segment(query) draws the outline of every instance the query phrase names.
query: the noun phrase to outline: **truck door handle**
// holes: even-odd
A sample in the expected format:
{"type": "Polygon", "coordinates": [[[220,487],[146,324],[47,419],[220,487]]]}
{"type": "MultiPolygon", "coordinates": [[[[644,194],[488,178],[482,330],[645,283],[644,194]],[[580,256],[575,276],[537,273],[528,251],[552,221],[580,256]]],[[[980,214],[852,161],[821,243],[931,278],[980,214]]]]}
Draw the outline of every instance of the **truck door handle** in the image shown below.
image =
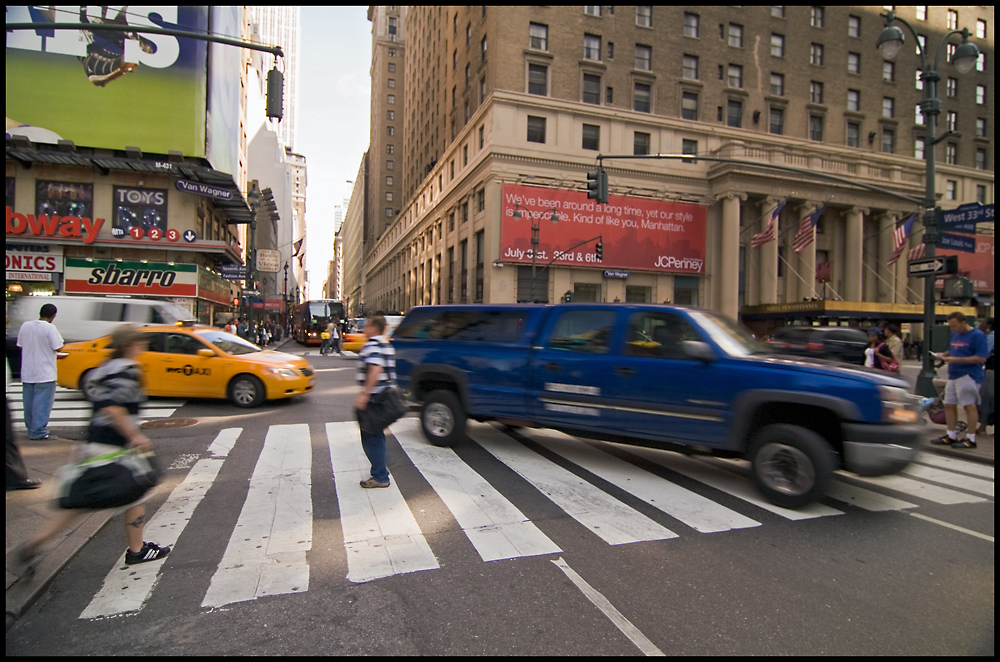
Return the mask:
{"type": "Polygon", "coordinates": [[[634,376],[636,372],[635,369],[628,367],[617,367],[614,371],[616,375],[623,377],[630,377],[634,376]]]}
{"type": "Polygon", "coordinates": [[[550,362],[546,364],[546,369],[551,372],[557,372],[561,370],[561,364],[559,364],[554,362],[550,362]]]}

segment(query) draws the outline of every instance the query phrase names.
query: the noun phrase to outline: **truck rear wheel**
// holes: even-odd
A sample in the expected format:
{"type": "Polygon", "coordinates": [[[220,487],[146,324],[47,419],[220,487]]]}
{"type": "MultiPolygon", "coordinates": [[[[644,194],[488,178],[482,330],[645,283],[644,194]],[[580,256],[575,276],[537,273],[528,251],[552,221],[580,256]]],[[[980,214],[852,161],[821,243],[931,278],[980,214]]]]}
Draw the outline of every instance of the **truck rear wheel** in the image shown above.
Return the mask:
{"type": "Polygon", "coordinates": [[[465,431],[466,415],[457,396],[454,392],[446,390],[436,390],[428,394],[424,399],[420,417],[424,435],[433,445],[446,447],[454,445],[464,437],[465,431]]]}
{"type": "Polygon", "coordinates": [[[811,430],[799,426],[784,424],[773,424],[762,428],[755,437],[749,454],[754,482],[760,492],[772,503],[787,508],[800,508],[812,502],[821,495],[832,475],[835,465],[834,450],[824,438],[811,430]]]}

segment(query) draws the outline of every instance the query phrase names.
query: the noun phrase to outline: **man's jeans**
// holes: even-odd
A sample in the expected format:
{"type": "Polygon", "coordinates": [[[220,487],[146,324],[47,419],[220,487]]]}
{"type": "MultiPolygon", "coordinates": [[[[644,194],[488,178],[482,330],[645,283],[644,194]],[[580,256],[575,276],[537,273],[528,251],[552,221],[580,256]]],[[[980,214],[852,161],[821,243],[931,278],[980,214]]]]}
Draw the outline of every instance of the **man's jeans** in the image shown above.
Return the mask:
{"type": "Polygon", "coordinates": [[[29,439],[41,439],[49,434],[47,427],[54,402],[56,384],[54,381],[41,383],[22,383],[24,414],[25,424],[28,430],[29,439]]]}
{"type": "Polygon", "coordinates": [[[363,430],[360,432],[363,449],[367,458],[371,463],[371,474],[372,478],[381,483],[389,483],[389,473],[386,464],[386,441],[384,429],[376,434],[364,432],[363,430]]]}

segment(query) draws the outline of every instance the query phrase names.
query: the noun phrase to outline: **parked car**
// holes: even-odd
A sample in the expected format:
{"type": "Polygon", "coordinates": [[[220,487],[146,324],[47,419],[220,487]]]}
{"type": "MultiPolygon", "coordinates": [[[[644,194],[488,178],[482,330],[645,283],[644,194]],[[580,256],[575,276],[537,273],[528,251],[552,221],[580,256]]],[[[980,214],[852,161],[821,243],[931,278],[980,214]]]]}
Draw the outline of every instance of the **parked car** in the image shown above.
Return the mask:
{"type": "Polygon", "coordinates": [[[451,445],[463,441],[466,419],[559,429],[575,436],[749,460],[754,483],[769,500],[784,507],[800,507],[818,498],[834,471],[842,468],[860,475],[881,475],[899,471],[915,457],[922,429],[918,423],[918,398],[910,394],[908,382],[863,368],[777,355],[743,328],[715,312],[681,307],[617,303],[607,304],[425,306],[410,310],[393,336],[399,385],[407,396],[419,404],[423,434],[434,445],[451,445]]]}
{"type": "MultiPolygon", "coordinates": [[[[304,359],[294,355],[262,349],[243,339],[213,327],[183,324],[168,326],[148,326],[138,329],[149,338],[149,349],[138,358],[143,368],[147,393],[152,396],[217,398],[227,399],[238,407],[254,407],[269,399],[280,399],[308,393],[315,387],[314,368],[304,359]]],[[[110,335],[90,341],[66,344],[57,357],[57,384],[67,388],[80,389],[91,399],[88,383],[88,373],[110,356],[110,335]]]]}
{"type": "Polygon", "coordinates": [[[776,329],[768,342],[777,352],[802,356],[826,359],[859,365],[864,365],[865,350],[868,345],[867,333],[857,328],[843,327],[786,326],[776,329]]]}

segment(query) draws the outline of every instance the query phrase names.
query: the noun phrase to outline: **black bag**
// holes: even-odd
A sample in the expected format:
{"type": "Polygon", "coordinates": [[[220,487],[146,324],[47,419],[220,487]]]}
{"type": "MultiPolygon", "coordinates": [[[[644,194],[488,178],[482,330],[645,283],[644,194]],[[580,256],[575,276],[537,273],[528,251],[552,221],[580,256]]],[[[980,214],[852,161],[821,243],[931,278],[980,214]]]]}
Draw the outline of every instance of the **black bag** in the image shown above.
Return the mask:
{"type": "Polygon", "coordinates": [[[138,500],[159,482],[159,472],[152,453],[140,453],[136,450],[89,442],[81,450],[81,459],[59,470],[60,488],[58,498],[58,506],[65,509],[102,509],[126,506],[138,500]]]}
{"type": "Polygon", "coordinates": [[[360,429],[367,433],[377,434],[408,412],[408,405],[397,387],[386,387],[381,391],[372,395],[369,399],[366,409],[356,411],[360,429]]]}

